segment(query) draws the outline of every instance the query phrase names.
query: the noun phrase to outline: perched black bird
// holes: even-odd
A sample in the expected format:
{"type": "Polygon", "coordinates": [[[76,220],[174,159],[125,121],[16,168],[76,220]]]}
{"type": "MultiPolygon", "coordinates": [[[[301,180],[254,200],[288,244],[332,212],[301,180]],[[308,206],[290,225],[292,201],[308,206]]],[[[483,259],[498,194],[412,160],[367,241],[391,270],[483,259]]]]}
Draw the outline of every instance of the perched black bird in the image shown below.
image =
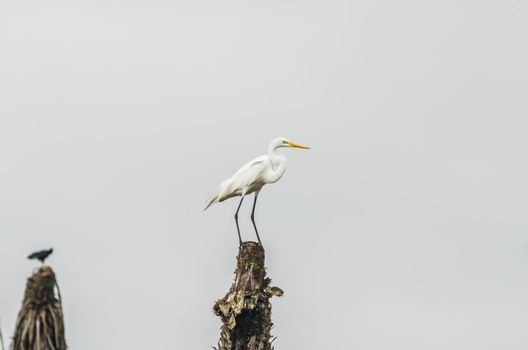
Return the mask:
{"type": "Polygon", "coordinates": [[[48,249],[50,250],[44,250],[38,251],[33,253],[28,256],[28,259],[36,259],[42,262],[43,263],[48,256],[52,254],[53,250],[53,248],[48,249]]]}

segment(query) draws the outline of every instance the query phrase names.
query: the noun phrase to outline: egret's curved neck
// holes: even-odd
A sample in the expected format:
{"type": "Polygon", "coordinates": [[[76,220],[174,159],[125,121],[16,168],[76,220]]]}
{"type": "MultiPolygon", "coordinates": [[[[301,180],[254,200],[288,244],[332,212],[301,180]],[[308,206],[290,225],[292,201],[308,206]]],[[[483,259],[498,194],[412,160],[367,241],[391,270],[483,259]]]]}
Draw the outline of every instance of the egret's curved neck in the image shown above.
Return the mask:
{"type": "Polygon", "coordinates": [[[268,149],[268,156],[270,161],[272,165],[271,169],[269,169],[266,175],[266,179],[268,183],[273,183],[277,181],[281,178],[285,171],[286,167],[286,158],[282,155],[277,154],[276,151],[280,144],[271,143],[268,149]]]}
{"type": "Polygon", "coordinates": [[[281,157],[276,153],[277,150],[279,146],[279,144],[273,143],[271,143],[268,148],[268,156],[273,165],[277,165],[279,162],[281,157]]]}

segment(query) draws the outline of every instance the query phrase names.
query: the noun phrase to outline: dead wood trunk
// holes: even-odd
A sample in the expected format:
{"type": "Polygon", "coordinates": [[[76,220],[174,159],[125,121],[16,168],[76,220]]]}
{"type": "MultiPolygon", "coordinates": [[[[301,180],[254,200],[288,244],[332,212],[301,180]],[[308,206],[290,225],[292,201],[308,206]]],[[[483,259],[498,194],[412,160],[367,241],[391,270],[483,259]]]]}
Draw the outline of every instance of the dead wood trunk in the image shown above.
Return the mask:
{"type": "Polygon", "coordinates": [[[67,350],[64,333],[64,324],[60,294],[53,270],[48,266],[43,266],[34,272],[32,276],[28,278],[23,302],[16,321],[15,332],[11,345],[11,350],[67,350]],[[57,298],[55,294],[55,286],[57,286],[57,298]]]}
{"type": "Polygon", "coordinates": [[[1,324],[0,327],[0,349],[2,350],[6,349],[4,347],[4,343],[3,334],[1,330],[1,324]]]}
{"type": "Polygon", "coordinates": [[[281,296],[284,292],[279,288],[270,286],[271,279],[266,277],[266,272],[264,263],[265,255],[263,247],[255,242],[246,242],[240,247],[237,259],[237,267],[235,273],[235,279],[226,295],[215,303],[213,309],[216,315],[220,317],[223,323],[217,350],[273,350],[270,331],[272,327],[270,299],[274,296],[281,296]]]}

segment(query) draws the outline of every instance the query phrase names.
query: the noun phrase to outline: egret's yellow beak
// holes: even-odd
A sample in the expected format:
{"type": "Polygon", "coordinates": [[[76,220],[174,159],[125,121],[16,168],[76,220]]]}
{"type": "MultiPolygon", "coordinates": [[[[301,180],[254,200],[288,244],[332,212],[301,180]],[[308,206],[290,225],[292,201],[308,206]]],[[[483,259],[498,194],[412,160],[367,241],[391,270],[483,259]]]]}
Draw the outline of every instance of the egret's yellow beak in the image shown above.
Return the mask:
{"type": "Polygon", "coordinates": [[[304,149],[310,149],[310,147],[295,143],[296,142],[288,141],[283,141],[287,144],[293,147],[304,149]]]}

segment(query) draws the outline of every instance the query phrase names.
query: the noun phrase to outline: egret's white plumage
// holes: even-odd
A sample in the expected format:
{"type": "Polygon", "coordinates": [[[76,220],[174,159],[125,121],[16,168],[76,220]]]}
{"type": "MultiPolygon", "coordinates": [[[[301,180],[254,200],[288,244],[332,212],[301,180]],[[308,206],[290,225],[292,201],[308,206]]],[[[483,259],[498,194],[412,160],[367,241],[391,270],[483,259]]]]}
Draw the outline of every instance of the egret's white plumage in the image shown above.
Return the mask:
{"type": "Polygon", "coordinates": [[[273,140],[268,147],[268,154],[260,156],[250,161],[244,165],[229,178],[222,182],[215,193],[210,197],[204,210],[208,208],[215,203],[237,196],[244,196],[251,193],[259,191],[264,185],[273,183],[279,180],[286,170],[286,159],[283,155],[275,153],[278,148],[283,147],[294,147],[308,149],[309,148],[287,140],[282,136],[273,140]]]}
{"type": "MultiPolygon", "coordinates": [[[[258,238],[258,232],[254,220],[254,211],[257,197],[259,192],[264,185],[273,183],[279,180],[286,170],[286,158],[282,155],[276,153],[277,149],[283,147],[293,147],[305,149],[309,149],[309,147],[298,144],[281,137],[273,140],[269,145],[267,154],[258,157],[245,164],[229,178],[222,182],[215,193],[208,199],[205,210],[214,204],[236,196],[242,197],[234,218],[237,220],[237,215],[244,196],[255,192],[255,200],[252,213],[252,219],[258,238]]],[[[241,244],[240,232],[239,237],[241,244]]],[[[237,222],[237,230],[238,228],[238,220],[237,222]]]]}

